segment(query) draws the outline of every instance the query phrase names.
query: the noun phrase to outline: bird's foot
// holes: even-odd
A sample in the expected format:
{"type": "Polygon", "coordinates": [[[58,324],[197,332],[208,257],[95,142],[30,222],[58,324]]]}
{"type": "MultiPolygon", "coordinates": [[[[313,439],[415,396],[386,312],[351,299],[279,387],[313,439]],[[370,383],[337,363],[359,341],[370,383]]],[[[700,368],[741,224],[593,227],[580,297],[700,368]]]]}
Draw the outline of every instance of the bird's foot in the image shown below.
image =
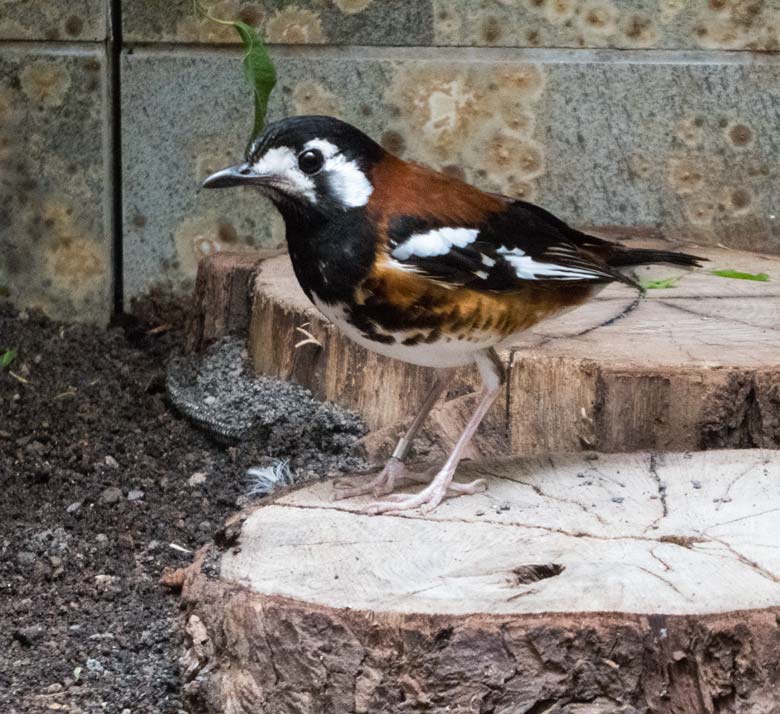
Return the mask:
{"type": "Polygon", "coordinates": [[[335,492],[332,500],[340,500],[367,495],[372,495],[376,498],[391,494],[395,488],[397,483],[405,478],[412,478],[416,475],[407,473],[404,463],[399,458],[391,457],[378,475],[366,484],[361,486],[354,486],[349,482],[334,481],[335,492]]]}
{"type": "Polygon", "coordinates": [[[486,490],[487,486],[485,479],[478,479],[467,484],[453,483],[454,468],[444,467],[436,476],[430,484],[417,494],[388,494],[384,500],[373,503],[366,507],[365,512],[373,515],[382,513],[393,514],[403,511],[419,508],[425,513],[431,512],[443,501],[449,490],[458,495],[465,495],[474,494],[486,490]]]}

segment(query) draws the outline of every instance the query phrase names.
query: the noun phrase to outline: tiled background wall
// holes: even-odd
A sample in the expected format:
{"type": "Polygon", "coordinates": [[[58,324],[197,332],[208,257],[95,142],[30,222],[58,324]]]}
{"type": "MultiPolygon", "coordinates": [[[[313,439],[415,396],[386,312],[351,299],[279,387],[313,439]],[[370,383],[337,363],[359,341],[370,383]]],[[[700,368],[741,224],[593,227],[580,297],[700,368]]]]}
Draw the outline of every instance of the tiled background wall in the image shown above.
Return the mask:
{"type": "MultiPolygon", "coordinates": [[[[536,200],[577,225],[661,232],[671,236],[780,254],[780,0],[275,0],[261,2],[225,0],[211,4],[214,15],[240,18],[260,28],[272,44],[280,80],[272,101],[271,119],[291,113],[329,113],[356,123],[396,153],[442,168],[485,187],[536,200]]],[[[270,207],[250,192],[200,192],[199,183],[208,172],[239,159],[253,117],[233,31],[194,18],[189,0],[115,0],[115,14],[121,9],[118,103],[110,99],[112,53],[106,42],[119,27],[99,0],[64,3],[0,2],[0,289],[22,303],[40,305],[58,317],[104,321],[112,308],[112,243],[121,240],[125,300],[156,286],[185,288],[192,282],[198,258],[212,251],[275,244],[283,239],[282,227],[270,207]],[[121,216],[112,230],[112,199],[121,187],[121,216]],[[121,148],[121,164],[116,175],[110,169],[121,148]],[[122,124],[116,147],[110,132],[122,124]]]]}

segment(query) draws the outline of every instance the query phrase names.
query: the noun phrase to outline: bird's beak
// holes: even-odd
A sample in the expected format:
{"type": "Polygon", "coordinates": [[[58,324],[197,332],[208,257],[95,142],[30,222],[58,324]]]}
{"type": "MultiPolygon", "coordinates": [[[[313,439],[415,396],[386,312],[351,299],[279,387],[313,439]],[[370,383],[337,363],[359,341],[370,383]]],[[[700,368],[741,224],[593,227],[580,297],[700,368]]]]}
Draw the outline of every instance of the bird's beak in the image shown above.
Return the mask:
{"type": "Polygon", "coordinates": [[[203,188],[224,188],[262,183],[264,177],[257,174],[249,163],[242,163],[219,171],[206,178],[202,185],[203,188]]]}

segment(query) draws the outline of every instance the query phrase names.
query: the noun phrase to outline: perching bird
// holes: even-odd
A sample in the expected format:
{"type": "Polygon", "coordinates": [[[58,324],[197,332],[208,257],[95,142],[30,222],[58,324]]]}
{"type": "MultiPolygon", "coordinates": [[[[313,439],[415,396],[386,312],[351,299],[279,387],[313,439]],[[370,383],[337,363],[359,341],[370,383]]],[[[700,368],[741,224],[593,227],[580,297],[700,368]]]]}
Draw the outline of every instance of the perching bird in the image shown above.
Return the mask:
{"type": "Polygon", "coordinates": [[[301,288],[319,310],[357,344],[382,355],[439,370],[439,377],[418,414],[381,473],[365,487],[341,490],[340,498],[372,493],[384,499],[368,507],[372,513],[436,507],[448,492],[474,493],[483,483],[453,484],[453,476],[464,449],[499,392],[505,375],[495,349],[513,343],[519,334],[541,321],[586,302],[611,281],[639,286],[621,270],[658,261],[694,268],[700,259],[684,253],[629,248],[580,232],[543,209],[524,201],[482,191],[457,179],[393,156],[354,126],[327,116],[298,116],[272,123],[248,148],[245,162],[213,174],[202,185],[207,188],[252,186],[270,199],[283,216],[291,261],[301,288]],[[412,441],[428,413],[449,384],[453,367],[477,365],[483,382],[481,400],[443,467],[419,494],[392,494],[397,482],[406,476],[403,465],[412,441]]]}

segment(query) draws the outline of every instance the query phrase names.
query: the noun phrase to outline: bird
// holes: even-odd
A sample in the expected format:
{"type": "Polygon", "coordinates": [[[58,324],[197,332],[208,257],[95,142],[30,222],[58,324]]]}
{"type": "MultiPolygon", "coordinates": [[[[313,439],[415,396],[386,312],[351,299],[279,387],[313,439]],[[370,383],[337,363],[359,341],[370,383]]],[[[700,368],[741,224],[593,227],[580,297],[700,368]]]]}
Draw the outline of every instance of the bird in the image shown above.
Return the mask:
{"type": "Polygon", "coordinates": [[[663,262],[689,268],[700,267],[701,257],[673,251],[632,248],[579,231],[545,209],[524,200],[482,190],[458,178],[394,155],[359,129],[334,117],[309,115],[284,118],[268,125],[247,147],[244,161],[212,174],[203,183],[203,188],[251,187],[270,200],[283,218],[290,260],[299,284],[312,304],[347,337],[367,349],[393,359],[436,369],[437,377],[415,418],[379,474],[361,487],[337,485],[336,499],[373,494],[376,500],[364,509],[372,514],[435,509],[447,495],[473,494],[486,488],[482,479],[464,484],[452,480],[465,448],[502,388],[506,376],[497,350],[516,341],[519,335],[540,322],[583,305],[612,281],[642,289],[626,271],[636,266],[663,262]],[[418,493],[396,493],[401,480],[421,478],[405,468],[412,442],[436,402],[449,389],[455,368],[475,365],[483,381],[478,404],[445,462],[418,493]]]}

